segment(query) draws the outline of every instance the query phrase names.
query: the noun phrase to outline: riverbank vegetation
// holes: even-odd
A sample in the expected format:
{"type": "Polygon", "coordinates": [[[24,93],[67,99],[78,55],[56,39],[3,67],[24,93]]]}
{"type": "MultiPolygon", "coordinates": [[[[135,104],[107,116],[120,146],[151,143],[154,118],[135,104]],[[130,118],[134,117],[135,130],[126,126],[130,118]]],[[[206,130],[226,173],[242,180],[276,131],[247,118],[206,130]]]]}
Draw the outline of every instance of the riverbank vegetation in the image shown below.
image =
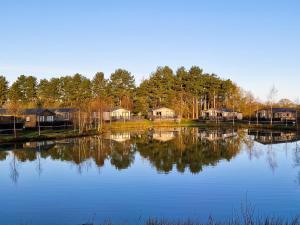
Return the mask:
{"type": "Polygon", "coordinates": [[[203,70],[196,66],[192,67],[188,70],[182,67],[175,72],[170,68],[166,66],[164,67],[158,67],[156,71],[150,74],[149,78],[142,81],[139,86],[136,85],[134,76],[126,70],[122,69],[117,69],[107,80],[102,72],[97,72],[92,80],[80,74],[76,74],[72,76],[62,76],[58,78],[44,79],[39,80],[35,77],[22,75],[13,83],[9,86],[5,78],[1,75],[0,84],[1,95],[0,98],[2,106],[15,108],[16,104],[20,107],[75,107],[79,108],[84,112],[88,112],[94,108],[103,110],[115,106],[121,106],[130,110],[134,113],[140,113],[147,116],[148,109],[160,106],[167,106],[174,109],[180,117],[189,118],[198,118],[201,108],[220,107],[229,106],[234,101],[239,101],[241,91],[238,86],[228,79],[222,79],[215,74],[204,73],[203,70]]]}
{"type": "MultiPolygon", "coordinates": [[[[221,221],[215,220],[211,217],[210,216],[206,222],[199,222],[191,220],[175,221],[163,219],[150,219],[148,220],[143,224],[148,225],[299,225],[300,223],[298,216],[294,218],[289,220],[290,219],[284,219],[275,217],[255,218],[254,218],[250,215],[245,218],[240,218],[238,217],[230,219],[226,221],[221,221]]],[[[106,223],[102,223],[102,225],[113,225],[113,223],[107,222],[109,223],[104,222],[106,223]]]]}
{"type": "MultiPolygon", "coordinates": [[[[9,114],[16,118],[24,108],[43,108],[72,107],[79,110],[73,122],[80,135],[95,131],[102,132],[103,130],[127,127],[138,128],[145,128],[153,126],[230,126],[230,122],[217,123],[213,122],[200,123],[196,121],[201,117],[201,111],[211,108],[226,108],[241,112],[248,121],[252,120],[256,110],[267,105],[274,107],[298,107],[298,104],[284,98],[277,103],[276,98],[277,92],[275,88],[271,89],[267,103],[262,103],[249,92],[242,90],[239,86],[229,79],[224,79],[215,74],[205,73],[199,66],[193,66],[188,69],[181,67],[174,72],[169,66],[159,67],[138,85],[136,85],[135,78],[128,70],[118,69],[107,78],[102,72],[97,72],[94,77],[90,79],[80,74],[71,75],[39,80],[34,76],[21,75],[10,85],[4,76],[0,76],[0,107],[6,108],[9,114]],[[146,117],[150,109],[163,106],[169,107],[174,110],[178,118],[182,119],[182,123],[170,122],[151,123],[151,121],[139,120],[146,117]],[[137,118],[136,122],[128,121],[126,125],[120,122],[104,124],[102,116],[104,111],[108,111],[116,106],[121,106],[131,111],[133,120],[137,118]],[[97,116],[95,121],[95,112],[97,116]]],[[[274,125],[271,118],[271,126],[260,124],[255,127],[278,129],[296,129],[295,126],[274,125]]],[[[240,123],[233,124],[234,127],[251,127],[255,125],[240,123]]],[[[20,138],[19,134],[14,136],[20,138]]]]}
{"type": "MultiPolygon", "coordinates": [[[[199,118],[201,110],[212,108],[234,108],[248,118],[256,110],[264,105],[250,92],[243,91],[239,86],[229,79],[223,78],[213,73],[205,73],[199,66],[194,66],[189,69],[181,67],[174,71],[168,66],[159,67],[138,85],[136,84],[134,75],[128,71],[123,69],[117,69],[108,78],[101,72],[97,72],[94,77],[90,79],[80,74],[70,75],[38,80],[35,76],[29,76],[21,75],[10,86],[4,76],[0,76],[0,107],[4,107],[17,114],[21,108],[40,107],[50,108],[61,107],[75,107],[80,109],[83,117],[93,111],[95,112],[107,110],[115,106],[120,106],[130,110],[134,113],[145,116],[151,108],[166,106],[175,110],[177,115],[182,118],[193,119],[199,118]]],[[[274,106],[293,107],[297,104],[289,100],[285,99],[276,102],[276,89],[271,89],[273,90],[268,97],[268,104],[274,106]]]]}

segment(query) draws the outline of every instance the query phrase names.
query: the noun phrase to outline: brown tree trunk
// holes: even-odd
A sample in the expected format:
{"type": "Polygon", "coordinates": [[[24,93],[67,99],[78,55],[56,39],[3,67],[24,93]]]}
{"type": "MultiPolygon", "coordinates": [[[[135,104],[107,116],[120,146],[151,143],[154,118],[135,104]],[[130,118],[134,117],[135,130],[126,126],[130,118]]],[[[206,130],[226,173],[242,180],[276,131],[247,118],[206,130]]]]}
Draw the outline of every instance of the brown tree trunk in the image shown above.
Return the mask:
{"type": "Polygon", "coordinates": [[[18,137],[17,136],[16,129],[16,116],[14,116],[14,138],[18,137]]]}
{"type": "Polygon", "coordinates": [[[192,109],[192,119],[194,119],[195,109],[194,101],[194,97],[193,96],[192,109]]]}
{"type": "Polygon", "coordinates": [[[197,96],[196,99],[196,119],[199,119],[199,101],[197,96]]]}

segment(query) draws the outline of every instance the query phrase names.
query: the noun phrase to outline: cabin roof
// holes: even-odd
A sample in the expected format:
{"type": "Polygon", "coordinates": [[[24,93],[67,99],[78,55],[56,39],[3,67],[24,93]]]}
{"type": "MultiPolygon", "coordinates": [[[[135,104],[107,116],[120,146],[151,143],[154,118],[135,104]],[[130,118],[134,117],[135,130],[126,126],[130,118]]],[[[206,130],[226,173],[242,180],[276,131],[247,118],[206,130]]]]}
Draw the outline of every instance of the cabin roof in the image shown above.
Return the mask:
{"type": "Polygon", "coordinates": [[[54,108],[56,109],[51,109],[51,111],[63,113],[67,113],[70,112],[68,113],[76,112],[79,110],[76,108],[54,108]]]}
{"type": "MultiPolygon", "coordinates": [[[[294,108],[272,108],[273,113],[280,112],[296,112],[296,109],[294,108]]],[[[267,110],[271,110],[271,108],[265,108],[258,110],[259,111],[267,110]]]]}
{"type": "Polygon", "coordinates": [[[122,109],[127,111],[131,111],[120,106],[115,106],[117,107],[114,107],[107,111],[109,111],[110,112],[122,109]]]}
{"type": "Polygon", "coordinates": [[[217,109],[213,108],[211,108],[205,111],[208,111],[213,110],[223,112],[232,112],[241,113],[236,111],[235,111],[231,109],[225,108],[215,108],[217,109]]]}
{"type": "Polygon", "coordinates": [[[162,109],[166,109],[174,111],[173,109],[166,107],[162,106],[160,107],[156,107],[149,110],[150,111],[152,111],[162,109]]]}
{"type": "Polygon", "coordinates": [[[49,112],[54,115],[56,114],[52,111],[47,109],[41,108],[32,108],[30,109],[25,109],[23,112],[24,115],[40,115],[44,113],[45,112],[49,112]]]}
{"type": "Polygon", "coordinates": [[[227,112],[237,112],[231,109],[225,108],[223,108],[219,110],[222,110],[220,111],[227,112]]]}

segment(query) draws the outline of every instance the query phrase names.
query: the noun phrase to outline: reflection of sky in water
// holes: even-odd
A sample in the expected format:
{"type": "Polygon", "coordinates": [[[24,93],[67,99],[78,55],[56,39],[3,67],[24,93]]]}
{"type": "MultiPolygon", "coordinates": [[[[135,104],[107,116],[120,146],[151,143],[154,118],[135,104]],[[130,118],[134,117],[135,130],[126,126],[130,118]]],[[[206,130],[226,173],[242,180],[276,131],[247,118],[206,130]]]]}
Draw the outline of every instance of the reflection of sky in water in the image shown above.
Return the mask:
{"type": "MultiPolygon", "coordinates": [[[[54,151],[52,155],[45,152],[30,155],[22,162],[18,161],[14,153],[10,151],[5,160],[0,161],[0,195],[1,203],[0,218],[1,224],[18,224],[22,223],[35,224],[79,224],[95,218],[97,222],[106,219],[126,221],[137,221],[141,218],[145,219],[149,217],[180,218],[201,218],[205,219],[210,215],[220,218],[226,218],[234,214],[234,210],[239,211],[241,202],[247,198],[257,209],[261,214],[289,216],[298,214],[300,206],[300,187],[298,179],[300,156],[296,151],[296,142],[267,145],[263,145],[257,142],[252,142],[252,138],[242,133],[229,139],[218,140],[219,143],[210,142],[197,133],[185,130],[186,134],[174,133],[175,138],[169,141],[159,141],[154,139],[151,132],[140,135],[130,135],[131,140],[119,142],[107,139],[102,142],[97,138],[90,139],[79,147],[77,143],[68,150],[63,143],[44,151],[54,151]],[[176,167],[181,159],[191,163],[202,162],[202,170],[196,173],[190,173],[188,165],[184,171],[179,173],[176,167]],[[108,153],[104,160],[104,166],[96,166],[95,161],[96,154],[86,156],[92,151],[101,151],[105,148],[108,153]],[[202,151],[215,151],[218,157],[207,154],[201,155],[209,158],[187,160],[189,156],[194,157],[199,155],[185,152],[202,151]],[[171,160],[173,167],[170,172],[164,173],[157,161],[164,161],[171,160]],[[74,160],[63,160],[55,155],[58,151],[61,157],[65,157],[66,151],[75,153],[74,160]],[[223,151],[217,152],[220,146],[236,152],[228,159],[223,151]],[[83,162],[76,164],[74,161],[87,157],[83,162]],[[183,157],[178,156],[174,151],[182,151],[183,157]],[[154,155],[165,151],[169,154],[162,154],[155,158],[154,155]],[[241,148],[232,148],[235,144],[241,148]],[[168,155],[172,159],[165,159],[168,155]]],[[[19,150],[19,156],[24,151],[19,150]]]]}

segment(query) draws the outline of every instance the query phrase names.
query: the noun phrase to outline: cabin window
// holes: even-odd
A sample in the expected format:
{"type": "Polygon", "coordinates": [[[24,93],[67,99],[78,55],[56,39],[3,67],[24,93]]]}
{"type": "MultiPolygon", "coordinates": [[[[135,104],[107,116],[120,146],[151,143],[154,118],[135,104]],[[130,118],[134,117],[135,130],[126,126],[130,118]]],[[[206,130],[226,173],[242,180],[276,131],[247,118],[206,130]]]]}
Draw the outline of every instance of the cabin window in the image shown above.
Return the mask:
{"type": "Polygon", "coordinates": [[[48,121],[46,122],[53,122],[53,116],[47,116],[46,120],[48,121]]]}
{"type": "Polygon", "coordinates": [[[28,115],[26,118],[26,122],[30,122],[30,117],[28,115]]]}
{"type": "Polygon", "coordinates": [[[69,119],[69,113],[64,113],[63,116],[64,119],[67,120],[69,119]]]}
{"type": "Polygon", "coordinates": [[[40,122],[44,122],[44,116],[39,116],[39,120],[40,122]]]}

